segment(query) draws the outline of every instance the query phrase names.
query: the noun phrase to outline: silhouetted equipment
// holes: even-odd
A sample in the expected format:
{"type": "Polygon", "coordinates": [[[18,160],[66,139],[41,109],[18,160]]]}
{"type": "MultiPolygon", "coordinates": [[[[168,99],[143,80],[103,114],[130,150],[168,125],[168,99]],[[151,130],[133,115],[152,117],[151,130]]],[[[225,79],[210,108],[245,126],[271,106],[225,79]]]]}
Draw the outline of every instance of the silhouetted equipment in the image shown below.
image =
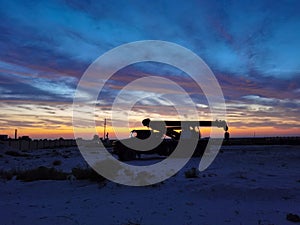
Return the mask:
{"type": "Polygon", "coordinates": [[[148,118],[142,121],[143,125],[151,128],[157,130],[162,131],[166,128],[166,136],[168,136],[176,140],[180,140],[180,134],[182,133],[175,131],[178,130],[182,130],[182,129],[185,123],[188,127],[190,125],[196,127],[216,127],[223,128],[226,133],[225,132],[224,138],[225,136],[228,140],[229,138],[228,127],[226,121],[222,120],[210,121],[152,121],[148,118]]]}
{"type": "Polygon", "coordinates": [[[194,156],[201,156],[208,142],[208,139],[201,139],[200,131],[200,127],[213,127],[222,128],[225,132],[224,139],[228,141],[229,137],[228,126],[225,120],[207,121],[152,121],[148,118],[142,121],[142,124],[149,128],[146,130],[133,130],[131,133],[131,138],[113,142],[113,153],[117,154],[120,160],[125,161],[134,159],[142,154],[157,154],[161,155],[166,156],[170,155],[175,149],[181,137],[187,140],[192,138],[196,138],[199,140],[194,153],[194,156]],[[162,141],[159,145],[152,149],[148,151],[144,151],[134,150],[128,147],[133,145],[138,141],[137,139],[143,140],[147,139],[152,135],[159,138],[157,138],[157,141],[162,141]]]}
{"type": "Polygon", "coordinates": [[[15,139],[17,139],[17,129],[15,129],[15,139]]]}

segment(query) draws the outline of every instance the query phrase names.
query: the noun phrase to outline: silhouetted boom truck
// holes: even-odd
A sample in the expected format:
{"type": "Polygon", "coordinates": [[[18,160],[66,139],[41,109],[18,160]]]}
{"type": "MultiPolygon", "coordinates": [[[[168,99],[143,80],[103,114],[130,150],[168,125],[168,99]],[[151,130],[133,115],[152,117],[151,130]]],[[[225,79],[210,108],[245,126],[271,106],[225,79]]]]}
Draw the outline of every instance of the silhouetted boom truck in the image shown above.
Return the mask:
{"type": "Polygon", "coordinates": [[[197,138],[198,140],[193,156],[202,156],[203,153],[208,142],[208,139],[201,139],[200,131],[200,127],[214,127],[223,128],[225,132],[224,137],[225,141],[229,139],[229,135],[228,128],[226,121],[222,120],[210,121],[152,121],[149,119],[144,119],[142,122],[143,125],[149,129],[142,130],[131,130],[131,137],[127,139],[120,140],[113,142],[113,153],[118,155],[119,160],[126,161],[133,160],[137,158],[141,158],[141,154],[157,154],[161,156],[169,156],[175,149],[181,137],[187,141],[191,138],[197,138]]]}

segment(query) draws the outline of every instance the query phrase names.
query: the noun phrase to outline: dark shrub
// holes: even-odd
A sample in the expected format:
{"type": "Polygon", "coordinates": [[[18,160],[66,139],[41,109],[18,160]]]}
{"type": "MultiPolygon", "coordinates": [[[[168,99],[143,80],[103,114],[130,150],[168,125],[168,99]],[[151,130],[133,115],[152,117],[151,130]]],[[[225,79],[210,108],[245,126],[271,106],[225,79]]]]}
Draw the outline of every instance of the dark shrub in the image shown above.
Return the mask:
{"type": "Polygon", "coordinates": [[[25,153],[21,153],[17,151],[9,150],[10,151],[6,151],[5,154],[8,155],[18,157],[26,157],[31,155],[25,153]]]}
{"type": "Polygon", "coordinates": [[[7,171],[1,170],[0,173],[0,179],[9,180],[11,180],[15,174],[15,171],[7,171]]]}
{"type": "Polygon", "coordinates": [[[289,221],[297,223],[298,222],[300,222],[300,216],[296,214],[295,214],[290,213],[286,215],[286,219],[289,221]]]}
{"type": "Polygon", "coordinates": [[[105,181],[106,179],[100,175],[95,171],[91,168],[84,168],[76,167],[72,169],[72,173],[76,178],[78,180],[88,180],[92,181],[101,182],[105,181]]]}
{"type": "Polygon", "coordinates": [[[45,180],[66,180],[68,174],[57,170],[54,168],[49,168],[42,166],[39,167],[34,169],[19,172],[17,176],[17,179],[20,180],[30,182],[28,181],[45,180]]]}
{"type": "Polygon", "coordinates": [[[54,160],[52,164],[55,166],[58,166],[62,164],[63,163],[59,160],[55,160],[55,162],[54,160]]]}
{"type": "Polygon", "coordinates": [[[198,173],[197,169],[193,167],[194,168],[188,169],[190,170],[185,171],[185,177],[188,178],[197,178],[198,177],[198,173]]]}

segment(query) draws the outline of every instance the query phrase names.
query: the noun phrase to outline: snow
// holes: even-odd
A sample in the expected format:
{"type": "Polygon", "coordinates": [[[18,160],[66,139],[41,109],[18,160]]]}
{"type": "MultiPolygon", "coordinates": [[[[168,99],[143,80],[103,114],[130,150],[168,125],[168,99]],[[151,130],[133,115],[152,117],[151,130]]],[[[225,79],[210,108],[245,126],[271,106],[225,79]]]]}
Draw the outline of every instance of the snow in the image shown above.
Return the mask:
{"type": "MultiPolygon", "coordinates": [[[[87,181],[45,181],[23,182],[13,179],[8,181],[4,180],[0,181],[0,213],[1,223],[6,225],[15,224],[78,224],[82,225],[107,224],[117,225],[126,224],[140,224],[144,225],[175,224],[185,225],[200,224],[228,224],[247,225],[294,224],[286,220],[286,214],[291,213],[300,214],[300,146],[224,146],[211,166],[206,170],[200,173],[198,178],[187,179],[183,173],[193,167],[198,168],[200,158],[192,158],[185,167],[178,174],[159,184],[145,187],[132,187],[120,185],[109,181],[104,184],[99,184],[87,181]]],[[[62,164],[54,167],[69,173],[74,166],[87,166],[76,148],[47,149],[30,152],[28,157],[15,157],[4,154],[5,150],[1,148],[0,169],[3,170],[33,168],[40,166],[53,166],[53,161],[60,160],[62,164]]],[[[143,164],[142,160],[135,163],[139,165],[143,164]]],[[[153,163],[158,160],[152,159],[153,163]]],[[[150,164],[146,159],[145,163],[150,164]]]]}

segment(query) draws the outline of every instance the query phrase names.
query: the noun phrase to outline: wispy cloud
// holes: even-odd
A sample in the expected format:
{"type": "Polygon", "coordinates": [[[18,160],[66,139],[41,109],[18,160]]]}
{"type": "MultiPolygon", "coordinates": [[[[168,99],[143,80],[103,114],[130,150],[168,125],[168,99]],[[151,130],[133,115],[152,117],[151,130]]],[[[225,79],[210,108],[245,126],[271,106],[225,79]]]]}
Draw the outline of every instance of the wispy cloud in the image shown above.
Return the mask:
{"type": "MultiPolygon", "coordinates": [[[[173,2],[159,1],[119,1],[115,4],[105,1],[55,1],[6,1],[0,3],[0,97],[2,120],[1,127],[8,128],[18,125],[26,127],[35,126],[53,127],[62,126],[71,126],[71,106],[77,83],[88,66],[99,56],[107,51],[124,43],[146,39],[154,39],[174,42],[190,49],[203,58],[215,74],[224,93],[228,109],[228,119],[236,126],[277,126],[281,127],[298,126],[299,114],[300,66],[299,61],[300,37],[300,26],[299,1],[239,1],[230,2],[210,1],[189,1],[173,2]]],[[[201,89],[182,71],[171,66],[148,62],[130,66],[119,71],[108,81],[100,95],[97,106],[102,109],[99,117],[108,112],[112,103],[124,87],[136,79],[149,76],[158,76],[174,81],[188,93],[196,104],[200,114],[205,118],[209,113],[207,101],[201,89]]],[[[170,98],[177,96],[166,85],[153,82],[137,90],[127,93],[127,97],[139,95],[146,96],[150,93],[155,94],[145,99],[141,99],[135,107],[135,113],[140,117],[151,114],[155,116],[166,113],[170,103],[156,93],[168,92],[170,98]],[[154,109],[156,104],[160,110],[154,109]]],[[[93,80],[86,88],[92,87],[93,80]]],[[[185,100],[179,103],[184,105],[185,100]]]]}

